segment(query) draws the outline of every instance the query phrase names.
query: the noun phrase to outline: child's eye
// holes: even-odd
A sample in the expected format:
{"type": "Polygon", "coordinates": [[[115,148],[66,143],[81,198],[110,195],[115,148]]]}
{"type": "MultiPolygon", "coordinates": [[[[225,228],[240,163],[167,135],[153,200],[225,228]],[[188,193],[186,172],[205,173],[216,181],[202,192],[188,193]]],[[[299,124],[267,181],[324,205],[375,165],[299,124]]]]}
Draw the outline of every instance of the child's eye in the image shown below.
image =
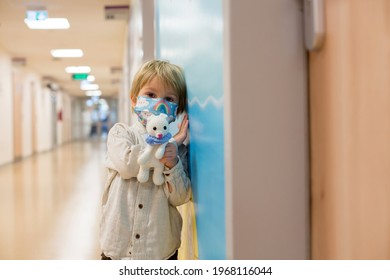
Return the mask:
{"type": "Polygon", "coordinates": [[[165,99],[169,102],[175,102],[175,99],[172,97],[166,97],[165,99]]]}
{"type": "Polygon", "coordinates": [[[146,95],[151,98],[155,98],[155,94],[153,93],[147,93],[146,95]]]}

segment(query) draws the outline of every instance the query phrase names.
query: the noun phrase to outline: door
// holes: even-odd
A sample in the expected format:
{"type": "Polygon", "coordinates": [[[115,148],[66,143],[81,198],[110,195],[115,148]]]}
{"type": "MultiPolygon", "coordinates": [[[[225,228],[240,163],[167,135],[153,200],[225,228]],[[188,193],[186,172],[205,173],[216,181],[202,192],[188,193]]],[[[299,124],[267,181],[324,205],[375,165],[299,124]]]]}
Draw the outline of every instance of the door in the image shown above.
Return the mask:
{"type": "Polygon", "coordinates": [[[30,84],[31,100],[31,133],[32,147],[32,151],[33,155],[36,151],[37,149],[37,141],[36,137],[37,137],[36,131],[37,127],[36,125],[38,120],[37,116],[36,105],[36,90],[35,85],[32,81],[30,84]]]}
{"type": "Polygon", "coordinates": [[[13,71],[12,77],[13,75],[13,125],[14,129],[13,131],[14,155],[14,159],[17,160],[22,157],[22,121],[23,117],[22,112],[23,96],[23,87],[17,73],[13,71]]]}

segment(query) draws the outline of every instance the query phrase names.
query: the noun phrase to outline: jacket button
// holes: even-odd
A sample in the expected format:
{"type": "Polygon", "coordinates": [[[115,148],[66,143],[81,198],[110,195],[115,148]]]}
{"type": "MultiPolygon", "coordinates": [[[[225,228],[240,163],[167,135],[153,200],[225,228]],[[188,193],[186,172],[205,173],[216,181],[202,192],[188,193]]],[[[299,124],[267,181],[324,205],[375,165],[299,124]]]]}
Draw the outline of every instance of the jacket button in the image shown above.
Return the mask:
{"type": "Polygon", "coordinates": [[[136,239],[139,239],[140,237],[139,233],[138,235],[137,233],[135,236],[136,239]]]}
{"type": "Polygon", "coordinates": [[[138,206],[140,210],[141,209],[143,208],[143,204],[139,204],[138,206]]]}

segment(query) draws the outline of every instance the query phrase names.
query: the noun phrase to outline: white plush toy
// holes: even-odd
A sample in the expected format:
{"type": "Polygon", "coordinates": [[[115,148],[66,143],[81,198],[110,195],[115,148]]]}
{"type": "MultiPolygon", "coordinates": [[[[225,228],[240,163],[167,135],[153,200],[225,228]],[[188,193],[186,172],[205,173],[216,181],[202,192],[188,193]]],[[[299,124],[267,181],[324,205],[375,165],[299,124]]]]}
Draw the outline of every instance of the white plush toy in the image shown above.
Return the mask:
{"type": "Polygon", "coordinates": [[[168,143],[170,139],[173,139],[171,134],[168,130],[168,124],[169,124],[167,115],[163,114],[155,115],[151,114],[147,119],[146,128],[148,135],[146,141],[148,145],[140,155],[138,159],[138,164],[140,165],[140,169],[137,176],[138,181],[142,183],[147,182],[149,178],[149,173],[151,168],[154,168],[153,177],[153,181],[156,185],[160,185],[164,183],[164,178],[163,174],[164,166],[159,160],[164,156],[165,148],[168,143]]]}

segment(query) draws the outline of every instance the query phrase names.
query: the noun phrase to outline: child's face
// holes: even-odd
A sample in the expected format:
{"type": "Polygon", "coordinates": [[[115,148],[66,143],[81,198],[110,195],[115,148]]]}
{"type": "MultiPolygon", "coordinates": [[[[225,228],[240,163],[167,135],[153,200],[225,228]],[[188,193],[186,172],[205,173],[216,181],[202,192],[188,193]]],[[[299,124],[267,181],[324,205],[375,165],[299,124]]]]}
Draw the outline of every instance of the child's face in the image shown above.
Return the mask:
{"type": "MultiPolygon", "coordinates": [[[[164,84],[158,77],[154,77],[151,81],[143,86],[138,94],[138,96],[146,96],[150,98],[163,98],[169,102],[178,103],[178,97],[174,90],[169,86],[164,84]]],[[[133,108],[137,102],[136,98],[132,101],[133,108]]]]}

